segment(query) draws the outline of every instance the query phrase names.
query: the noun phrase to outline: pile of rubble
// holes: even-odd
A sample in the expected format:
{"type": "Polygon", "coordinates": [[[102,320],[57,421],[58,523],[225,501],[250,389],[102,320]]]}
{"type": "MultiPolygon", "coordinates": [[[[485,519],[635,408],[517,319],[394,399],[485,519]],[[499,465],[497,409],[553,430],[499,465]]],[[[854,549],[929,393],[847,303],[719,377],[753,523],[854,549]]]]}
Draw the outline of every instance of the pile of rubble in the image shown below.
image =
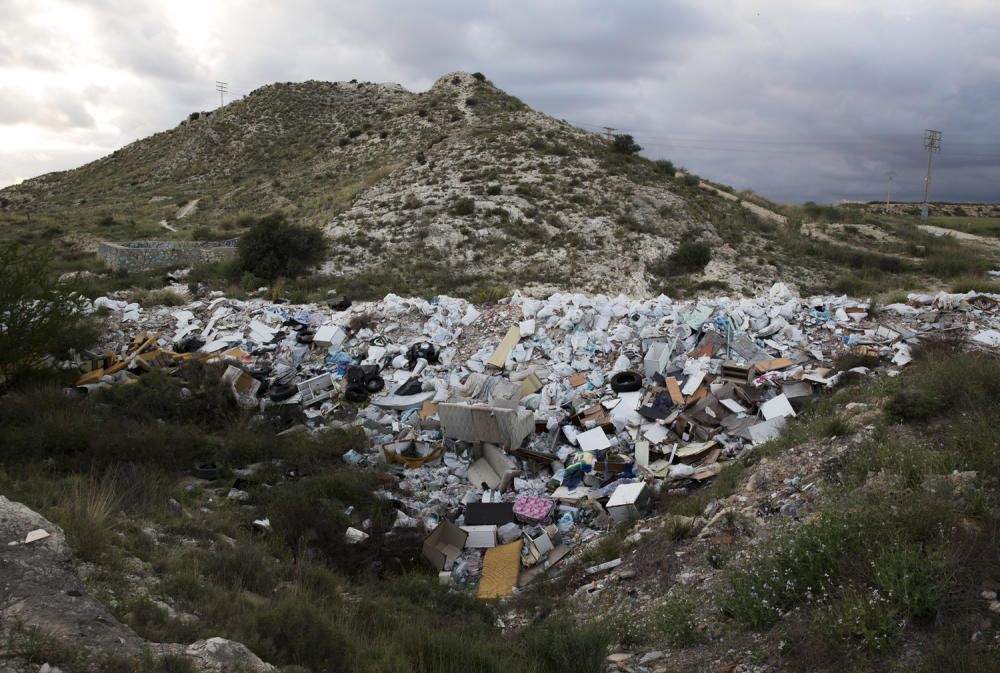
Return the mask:
{"type": "MultiPolygon", "coordinates": [[[[615,524],[642,516],[661,492],[681,495],[712,479],[741,453],[778,436],[785,422],[843,375],[834,365],[845,354],[864,356],[856,361],[888,363],[889,376],[912,360],[912,347],[926,334],[954,333],[984,350],[1000,347],[1000,315],[995,294],[910,295],[907,303],[879,307],[841,296],[798,297],[780,282],[761,298],[676,302],[664,296],[649,300],[561,293],[542,300],[517,295],[497,306],[478,307],[454,298],[404,299],[392,294],[377,302],[353,303],[346,296],[311,306],[218,298],[149,311],[105,297],[93,303],[115,311],[122,325],[117,342],[93,359],[75,391],[127,382],[150,368],[170,367],[190,357],[228,361],[224,380],[241,406],[301,405],[310,428],[359,426],[368,434],[368,449],[349,451],[342,459],[358,466],[382,466],[398,475],[395,484],[379,494],[397,505],[397,527],[423,527],[428,533],[421,551],[445,582],[477,586],[480,598],[506,597],[615,524]]],[[[347,542],[363,544],[369,535],[363,522],[347,530],[347,542]]],[[[593,575],[614,567],[614,561],[586,570],[593,575]]],[[[867,375],[868,367],[847,370],[867,375]]]]}

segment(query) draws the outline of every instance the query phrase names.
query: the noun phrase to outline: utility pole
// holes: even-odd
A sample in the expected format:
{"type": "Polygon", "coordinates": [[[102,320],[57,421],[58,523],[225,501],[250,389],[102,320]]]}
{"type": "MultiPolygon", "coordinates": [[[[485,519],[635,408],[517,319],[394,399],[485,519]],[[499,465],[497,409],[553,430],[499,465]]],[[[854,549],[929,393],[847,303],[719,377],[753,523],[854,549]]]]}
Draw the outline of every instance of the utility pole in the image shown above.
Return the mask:
{"type": "Polygon", "coordinates": [[[216,81],[216,89],[220,95],[220,107],[224,105],[224,95],[228,90],[228,83],[221,81],[216,81]]]}
{"type": "Polygon", "coordinates": [[[611,142],[613,138],[613,132],[617,130],[617,128],[604,126],[603,128],[605,132],[606,137],[609,142],[611,142]]]}
{"type": "Polygon", "coordinates": [[[940,130],[925,129],[924,146],[928,153],[928,161],[927,174],[925,182],[925,191],[923,204],[921,212],[921,219],[926,220],[928,216],[928,202],[931,177],[932,158],[934,153],[940,151],[941,147],[941,140],[942,134],[940,130]]]}
{"type": "Polygon", "coordinates": [[[890,204],[891,182],[895,175],[895,171],[889,171],[885,173],[887,180],[887,190],[886,209],[886,213],[889,213],[890,204]]]}

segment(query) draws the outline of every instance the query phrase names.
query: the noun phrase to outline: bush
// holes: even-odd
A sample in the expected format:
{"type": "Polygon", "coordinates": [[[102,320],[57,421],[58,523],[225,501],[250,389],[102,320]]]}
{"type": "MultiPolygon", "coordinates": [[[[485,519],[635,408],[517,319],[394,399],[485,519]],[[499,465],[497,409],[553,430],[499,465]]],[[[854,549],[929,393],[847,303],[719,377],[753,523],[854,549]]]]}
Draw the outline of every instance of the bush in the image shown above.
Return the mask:
{"type": "Polygon", "coordinates": [[[91,345],[96,338],[96,333],[90,320],[82,313],[84,299],[59,283],[51,268],[51,258],[39,248],[26,249],[14,244],[9,244],[0,249],[0,383],[17,379],[31,371],[31,357],[46,354],[62,354],[72,348],[80,349],[91,345]]]}
{"type": "Polygon", "coordinates": [[[269,609],[258,613],[256,628],[258,633],[267,634],[263,643],[271,653],[267,658],[283,663],[307,666],[319,670],[334,672],[351,670],[348,661],[351,642],[324,611],[294,596],[290,596],[269,609]]]}
{"type": "Polygon", "coordinates": [[[674,176],[676,172],[676,168],[672,161],[662,159],[655,161],[656,168],[670,177],[674,176]]]}
{"type": "Polygon", "coordinates": [[[468,197],[464,197],[456,200],[452,206],[451,211],[454,215],[463,216],[472,215],[475,211],[475,203],[473,199],[468,197]]]}
{"type": "Polygon", "coordinates": [[[472,77],[480,81],[485,81],[486,79],[485,75],[480,72],[476,72],[472,74],[472,77]]]}
{"type": "Polygon", "coordinates": [[[701,181],[701,178],[695,174],[691,173],[686,173],[684,176],[684,184],[688,186],[695,187],[699,185],[701,181]]]}
{"type": "Polygon", "coordinates": [[[211,228],[206,226],[201,226],[192,230],[191,235],[191,239],[195,241],[216,241],[225,238],[211,228]]]}
{"type": "Polygon", "coordinates": [[[665,259],[653,267],[653,271],[658,275],[665,276],[673,276],[702,271],[711,259],[711,248],[708,243],[700,241],[684,241],[665,259]]]}
{"type": "Polygon", "coordinates": [[[617,152],[624,154],[635,154],[642,150],[642,147],[637,144],[631,135],[627,134],[623,134],[619,135],[615,135],[612,142],[612,148],[617,152]]]}
{"type": "Polygon", "coordinates": [[[238,250],[241,270],[272,282],[279,277],[292,278],[301,276],[312,266],[324,260],[327,252],[327,241],[318,229],[294,225],[288,222],[283,214],[275,213],[258,220],[240,240],[238,250]]]}

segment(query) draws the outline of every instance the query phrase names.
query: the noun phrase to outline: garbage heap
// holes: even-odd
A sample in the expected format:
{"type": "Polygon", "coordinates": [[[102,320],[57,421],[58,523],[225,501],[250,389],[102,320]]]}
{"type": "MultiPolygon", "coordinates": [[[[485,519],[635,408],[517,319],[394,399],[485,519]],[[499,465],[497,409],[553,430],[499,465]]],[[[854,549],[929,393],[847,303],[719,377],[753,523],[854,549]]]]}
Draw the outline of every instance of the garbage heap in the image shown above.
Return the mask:
{"type": "MultiPolygon", "coordinates": [[[[913,359],[912,348],[927,334],[951,334],[980,349],[1000,348],[997,295],[974,294],[909,295],[907,302],[873,309],[870,303],[841,296],[799,297],[779,282],[763,297],[690,301],[559,294],[540,300],[518,294],[496,306],[477,306],[455,298],[406,299],[390,294],[379,302],[357,303],[336,296],[324,304],[302,305],[218,297],[180,307],[148,310],[103,296],[93,304],[115,312],[122,324],[104,353],[94,354],[74,391],[81,395],[97,387],[126,382],[146,371],[195,357],[229,362],[224,377],[241,406],[262,409],[272,405],[300,405],[308,428],[359,426],[365,430],[369,447],[344,454],[347,463],[384,469],[397,475],[394,484],[378,494],[396,505],[396,528],[423,528],[427,533],[421,554],[447,584],[477,585],[480,598],[504,598],[615,525],[643,516],[663,491],[679,497],[709,481],[738,455],[770,440],[822,389],[832,387],[845,372],[834,367],[848,353],[858,362],[886,365],[891,376],[913,359]]],[[[345,534],[348,543],[365,544],[365,522],[345,534]]],[[[592,574],[614,567],[614,561],[587,570],[592,574]]],[[[866,375],[872,370],[860,365],[845,371],[866,375]]]]}

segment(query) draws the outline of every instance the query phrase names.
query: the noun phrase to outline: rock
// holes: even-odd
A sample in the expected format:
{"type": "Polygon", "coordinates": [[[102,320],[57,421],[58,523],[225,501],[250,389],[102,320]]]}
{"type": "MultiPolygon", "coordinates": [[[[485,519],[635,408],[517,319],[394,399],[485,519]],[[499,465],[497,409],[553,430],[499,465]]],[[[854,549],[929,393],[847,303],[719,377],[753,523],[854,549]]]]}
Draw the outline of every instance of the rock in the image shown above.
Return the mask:
{"type": "Polygon", "coordinates": [[[619,668],[627,663],[632,659],[634,655],[630,653],[613,653],[606,658],[606,661],[611,664],[618,666],[619,668]]]}
{"type": "Polygon", "coordinates": [[[664,653],[660,651],[652,651],[645,654],[640,658],[639,663],[641,665],[645,665],[659,660],[664,657],[664,653]]]}
{"type": "Polygon", "coordinates": [[[982,598],[988,601],[993,601],[997,599],[997,591],[985,590],[981,594],[982,598]]]}
{"type": "Polygon", "coordinates": [[[32,543],[6,547],[0,569],[0,623],[22,621],[56,637],[66,646],[101,651],[113,650],[129,654],[139,654],[144,642],[128,627],[119,623],[106,607],[89,596],[76,571],[74,560],[62,529],[24,505],[0,496],[0,542],[22,541],[33,530],[45,530],[49,535],[32,543]]]}
{"type": "Polygon", "coordinates": [[[207,670],[230,671],[237,670],[249,673],[267,673],[275,670],[273,666],[264,662],[245,646],[241,643],[218,637],[214,637],[204,640],[200,640],[187,647],[185,654],[208,666],[207,670]]]}
{"type": "Polygon", "coordinates": [[[1000,614],[1000,601],[994,600],[990,602],[989,608],[992,612],[1000,614]]]}

